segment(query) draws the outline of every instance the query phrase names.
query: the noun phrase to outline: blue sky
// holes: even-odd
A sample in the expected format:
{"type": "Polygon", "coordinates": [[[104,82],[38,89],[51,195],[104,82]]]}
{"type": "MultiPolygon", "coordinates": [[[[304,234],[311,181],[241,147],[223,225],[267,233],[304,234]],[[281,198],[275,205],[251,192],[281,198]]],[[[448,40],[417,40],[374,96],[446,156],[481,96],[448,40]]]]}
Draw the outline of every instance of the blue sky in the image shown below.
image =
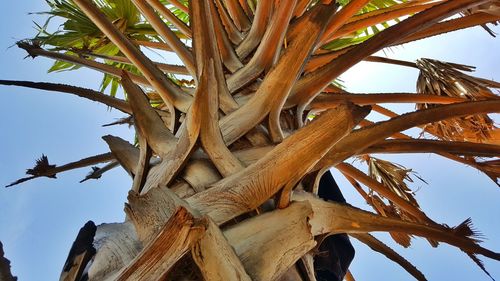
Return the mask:
{"type": "MultiPolygon", "coordinates": [[[[57,280],[69,249],[80,227],[89,219],[97,223],[123,221],[123,205],[131,182],[127,174],[118,168],[113,170],[97,181],[78,183],[87,173],[89,169],[82,169],[58,175],[58,180],[42,178],[8,189],[0,188],[0,237],[15,274],[22,280],[57,280]]],[[[26,168],[32,167],[36,158],[46,154],[52,164],[62,164],[107,151],[107,147],[100,137],[107,134],[117,135],[131,141],[133,133],[124,126],[101,128],[102,124],[109,123],[122,116],[120,112],[110,111],[104,106],[72,96],[22,88],[0,86],[0,185],[5,185],[22,176],[26,168]]],[[[439,222],[455,225],[471,216],[475,225],[488,238],[483,245],[500,252],[499,226],[497,217],[500,213],[499,190],[488,178],[474,170],[434,155],[426,155],[380,156],[412,168],[428,181],[429,186],[418,182],[410,186],[418,190],[417,199],[429,216],[439,222]]],[[[3,6],[0,35],[0,79],[9,79],[58,82],[97,89],[102,78],[99,73],[83,69],[77,71],[47,74],[52,61],[43,58],[23,59],[26,53],[16,47],[8,48],[17,40],[35,35],[32,21],[43,22],[42,18],[26,13],[46,10],[45,1],[7,1],[3,6]]],[[[476,75],[500,81],[500,39],[494,39],[481,29],[476,28],[392,49],[386,53],[391,57],[412,60],[422,57],[434,58],[478,66],[476,75]]],[[[424,239],[415,239],[411,249],[394,248],[424,272],[429,280],[489,280],[461,251],[445,245],[433,250],[424,239]]],[[[417,73],[414,69],[363,62],[342,76],[346,85],[351,92],[414,92],[417,73]]],[[[356,257],[351,269],[357,280],[413,280],[410,276],[396,265],[356,242],[356,257]]],[[[366,208],[366,204],[340,175],[335,175],[350,204],[366,208]]],[[[483,259],[493,277],[500,278],[499,262],[483,259]]],[[[411,106],[392,107],[399,112],[411,110],[411,106]]],[[[392,246],[388,235],[377,235],[392,246]]]]}

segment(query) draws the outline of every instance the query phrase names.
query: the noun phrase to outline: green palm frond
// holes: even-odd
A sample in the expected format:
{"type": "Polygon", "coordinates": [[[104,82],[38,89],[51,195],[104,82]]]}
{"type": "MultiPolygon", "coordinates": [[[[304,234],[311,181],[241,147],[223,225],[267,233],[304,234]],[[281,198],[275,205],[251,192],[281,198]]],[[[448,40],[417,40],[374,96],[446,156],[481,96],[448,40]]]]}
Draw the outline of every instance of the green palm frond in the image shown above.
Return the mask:
{"type": "MultiPolygon", "coordinates": [[[[358,30],[352,34],[332,41],[322,47],[322,49],[329,50],[337,50],[362,43],[383,30],[400,21],[400,19],[396,18],[389,22],[385,22],[358,30]]],[[[373,0],[369,3],[358,12],[358,15],[364,14],[397,5],[407,2],[407,0],[373,0]]],[[[336,2],[342,6],[347,5],[351,0],[341,0],[336,2]]]]}
{"type": "MultiPolygon", "coordinates": [[[[102,82],[101,81],[100,91],[104,92],[108,87],[109,86],[111,86],[109,94],[114,97],[116,96],[118,89],[122,87],[121,86],[120,79],[114,76],[108,74],[104,74],[104,76],[102,82]]],[[[112,66],[116,68],[122,69],[134,74],[140,74],[139,70],[134,65],[123,63],[116,62],[112,61],[107,61],[106,59],[105,63],[112,66]]]]}
{"type": "MultiPolygon", "coordinates": [[[[355,32],[355,33],[348,36],[342,38],[336,39],[322,46],[322,49],[334,51],[340,50],[345,48],[359,44],[367,40],[372,37],[375,33],[370,33],[367,28],[366,29],[355,32]]],[[[378,30],[377,28],[377,33],[380,32],[379,28],[378,30]]]]}
{"type": "MultiPolygon", "coordinates": [[[[119,50],[77,6],[71,0],[46,0],[46,1],[51,10],[37,13],[38,14],[50,15],[44,24],[36,24],[39,32],[32,40],[41,46],[44,46],[51,50],[60,51],[68,55],[72,55],[79,56],[83,53],[91,53],[112,56],[120,54],[119,50]],[[55,32],[48,31],[52,20],[62,20],[62,23],[55,32]]],[[[143,22],[140,13],[133,3],[129,0],[99,0],[94,2],[106,16],[123,32],[130,38],[138,40],[157,40],[157,35],[148,23],[143,22]]],[[[101,90],[105,90],[109,86],[111,86],[110,94],[115,97],[119,84],[117,79],[105,74],[101,86],[101,90]]],[[[48,72],[74,70],[81,67],[69,62],[58,61],[56,60],[48,72]]],[[[129,66],[119,65],[114,65],[123,69],[131,67],[129,66]]],[[[87,56],[87,59],[96,59],[87,56]]],[[[132,71],[134,74],[138,71],[132,71]]]]}
{"type": "MultiPolygon", "coordinates": [[[[166,6],[169,10],[181,20],[185,23],[188,24],[189,22],[189,14],[188,14],[182,10],[170,4],[169,6],[170,1],[166,0],[160,0],[160,2],[166,6]]],[[[188,1],[180,0],[178,1],[186,6],[188,6],[188,1]]]]}
{"type": "Polygon", "coordinates": [[[42,45],[47,45],[57,47],[78,47],[82,48],[90,45],[89,38],[91,37],[102,36],[102,34],[94,23],[75,5],[71,1],[63,0],[46,0],[51,10],[44,12],[37,13],[49,15],[49,17],[43,26],[40,27],[39,32],[35,38],[42,45]],[[62,19],[63,21],[58,30],[52,33],[47,30],[50,22],[55,18],[62,19]]]}
{"type": "MultiPolygon", "coordinates": [[[[63,52],[68,55],[83,56],[90,60],[95,60],[95,57],[84,55],[90,53],[98,55],[112,56],[121,55],[120,51],[75,4],[69,0],[46,0],[51,10],[37,13],[38,14],[50,15],[44,24],[36,24],[39,33],[31,41],[50,50],[63,52]],[[49,31],[50,23],[55,19],[63,21],[57,30],[53,32],[49,31]]],[[[130,0],[98,0],[94,2],[105,15],[129,38],[140,41],[149,41],[162,42],[156,31],[141,16],[140,12],[130,0]]],[[[118,78],[105,74],[101,83],[101,92],[111,86],[110,95],[115,96],[119,87],[118,78]]],[[[74,70],[81,67],[69,62],[55,61],[48,72],[74,70]]],[[[171,5],[166,5],[178,18],[187,23],[189,22],[189,15],[183,11],[171,5]]],[[[138,70],[133,66],[115,62],[105,61],[106,64],[135,73],[140,74],[138,70]]],[[[184,5],[188,1],[181,1],[184,5]]]]}
{"type": "MultiPolygon", "coordinates": [[[[375,10],[376,10],[392,6],[393,5],[400,4],[408,1],[406,0],[372,0],[359,12],[360,14],[375,10]]],[[[336,2],[342,6],[348,5],[347,4],[352,0],[339,0],[336,2]]]]}

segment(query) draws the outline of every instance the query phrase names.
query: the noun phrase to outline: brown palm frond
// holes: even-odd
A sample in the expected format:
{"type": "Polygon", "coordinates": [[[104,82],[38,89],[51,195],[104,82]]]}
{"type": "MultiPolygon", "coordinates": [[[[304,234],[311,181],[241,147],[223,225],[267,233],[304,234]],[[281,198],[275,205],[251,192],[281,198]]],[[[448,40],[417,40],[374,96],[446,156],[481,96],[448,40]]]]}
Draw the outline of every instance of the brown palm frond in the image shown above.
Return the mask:
{"type": "Polygon", "coordinates": [[[56,178],[55,174],[46,173],[50,170],[56,167],[56,165],[53,165],[49,164],[48,158],[46,155],[42,154],[41,158],[37,159],[34,168],[31,168],[26,170],[26,174],[37,176],[44,175],[51,178],[56,178]]]}
{"type": "MultiPolygon", "coordinates": [[[[410,169],[408,169],[401,165],[366,155],[362,158],[367,162],[369,169],[368,173],[370,177],[379,182],[390,189],[394,194],[408,202],[416,208],[419,209],[420,207],[416,199],[414,198],[415,192],[410,189],[405,181],[414,182],[410,175],[410,173],[425,183],[427,182],[410,169]]],[[[383,212],[380,212],[380,208],[376,208],[378,213],[386,217],[393,217],[412,222],[417,222],[435,224],[432,220],[423,220],[419,218],[397,205],[389,199],[385,197],[390,203],[386,204],[379,198],[379,206],[383,206],[383,212]]],[[[405,247],[409,247],[411,242],[411,237],[405,234],[391,232],[390,234],[397,243],[405,247]]],[[[376,196],[374,191],[371,189],[369,195],[372,199],[376,196]]],[[[430,244],[435,247],[439,244],[435,241],[429,240],[430,244]]]]}
{"type": "Polygon", "coordinates": [[[134,124],[133,116],[126,116],[128,117],[119,118],[115,121],[102,125],[102,127],[107,127],[111,126],[127,124],[129,128],[134,124]]]}
{"type": "Polygon", "coordinates": [[[481,25],[485,25],[488,23],[495,23],[499,20],[500,16],[490,14],[482,12],[475,13],[464,17],[455,18],[437,23],[427,28],[421,30],[411,35],[400,40],[396,43],[393,46],[407,43],[443,34],[468,28],[475,26],[481,25]]]}
{"type": "Polygon", "coordinates": [[[472,259],[474,263],[480,267],[480,269],[494,281],[495,280],[488,271],[487,271],[485,266],[482,260],[477,257],[477,255],[470,253],[468,253],[466,252],[468,256],[472,259]]]}
{"type": "Polygon", "coordinates": [[[119,166],[119,162],[115,160],[114,160],[102,167],[93,166],[92,165],[91,170],[84,179],[83,179],[78,183],[82,183],[90,179],[97,179],[101,178],[102,174],[118,166],[119,166]]]}
{"type": "MultiPolygon", "coordinates": [[[[367,204],[371,206],[378,214],[384,217],[390,217],[412,222],[419,222],[433,225],[437,224],[431,220],[414,205],[410,205],[413,211],[406,206],[402,205],[399,201],[395,203],[386,197],[387,194],[376,192],[381,190],[374,190],[375,185],[369,185],[365,182],[370,192],[366,192],[356,180],[348,174],[354,175],[345,167],[339,166],[341,167],[340,171],[365,200],[367,204]],[[385,198],[388,201],[384,201],[385,198]],[[416,210],[419,213],[415,213],[416,210]]],[[[406,248],[411,245],[411,235],[399,232],[389,232],[394,241],[406,248]]],[[[437,242],[429,240],[432,246],[436,246],[437,242]]],[[[337,168],[339,168],[338,164],[337,168]]],[[[397,195],[393,195],[393,197],[397,195]]]]}
{"type": "MultiPolygon", "coordinates": [[[[348,205],[331,202],[327,202],[306,193],[298,193],[294,195],[294,201],[302,201],[306,200],[310,202],[315,216],[309,221],[312,226],[312,232],[319,234],[329,232],[332,228],[336,229],[332,233],[364,233],[378,231],[393,231],[402,232],[435,240],[450,244],[456,246],[466,252],[473,252],[496,260],[500,260],[500,254],[484,248],[480,246],[476,237],[465,234],[470,231],[462,231],[457,232],[456,229],[441,225],[428,225],[417,223],[409,222],[393,218],[382,217],[366,211],[358,209],[348,205]],[[355,224],[351,219],[356,216],[355,224]],[[327,222],[325,225],[319,222],[327,222]],[[334,220],[330,219],[335,216],[334,220]],[[322,212],[318,211],[322,208],[322,212]]],[[[466,225],[470,229],[470,222],[466,225]]]]}
{"type": "Polygon", "coordinates": [[[368,174],[373,178],[391,189],[395,194],[418,207],[418,203],[414,197],[415,192],[410,189],[405,181],[413,182],[413,179],[409,176],[413,173],[416,177],[425,182],[425,181],[416,174],[412,169],[408,169],[401,165],[392,162],[369,156],[365,155],[364,158],[369,168],[368,174]]]}
{"type": "Polygon", "coordinates": [[[70,85],[53,83],[41,82],[24,81],[8,80],[0,80],[0,85],[18,86],[23,87],[38,89],[57,92],[73,94],[86,99],[104,104],[110,107],[115,108],[125,113],[131,113],[130,107],[126,101],[110,96],[104,94],[100,92],[85,88],[70,85]]]}
{"type": "MultiPolygon", "coordinates": [[[[466,237],[477,243],[481,243],[484,239],[484,235],[480,232],[475,229],[472,223],[471,218],[468,218],[460,224],[454,227],[450,227],[445,225],[446,228],[450,228],[452,232],[459,236],[466,237]]],[[[490,273],[486,269],[483,262],[478,258],[476,254],[464,251],[473,261],[477,265],[479,266],[482,271],[486,274],[493,280],[494,280],[490,273]]]]}
{"type": "MultiPolygon", "coordinates": [[[[498,99],[498,96],[491,90],[500,88],[500,83],[484,79],[471,76],[463,72],[472,72],[475,68],[471,66],[445,62],[431,59],[421,59],[416,62],[417,67],[421,70],[417,82],[417,92],[442,96],[456,97],[471,101],[490,99],[498,99]]],[[[497,128],[492,119],[484,114],[450,119],[428,124],[424,129],[444,140],[459,141],[463,141],[484,142],[491,138],[491,132],[497,128]]],[[[424,103],[422,104],[417,104],[417,109],[423,109],[435,106],[431,104],[424,103]]]]}
{"type": "MultiPolygon", "coordinates": [[[[498,16],[500,17],[500,4],[493,1],[491,1],[491,2],[483,4],[473,8],[465,10],[462,14],[465,16],[471,15],[477,13],[485,13],[493,15],[498,16]]],[[[488,32],[491,36],[496,37],[496,33],[492,30],[485,24],[482,24],[481,27],[488,32]]],[[[497,25],[499,21],[495,21],[497,22],[492,22],[492,24],[497,25]]]]}
{"type": "MultiPolygon", "coordinates": [[[[377,195],[371,190],[369,191],[367,203],[373,207],[378,214],[384,217],[388,217],[393,218],[402,219],[401,212],[403,212],[396,207],[392,204],[387,204],[377,195]]],[[[394,241],[405,248],[411,247],[411,240],[412,236],[408,234],[399,232],[388,232],[394,241]]]]}
{"type": "Polygon", "coordinates": [[[414,277],[416,279],[420,281],[425,281],[427,280],[423,273],[419,270],[411,263],[404,258],[395,251],[373,236],[369,234],[363,234],[357,233],[359,234],[350,234],[350,235],[368,246],[373,250],[382,254],[393,261],[398,264],[414,277]]]}
{"type": "Polygon", "coordinates": [[[5,186],[5,187],[9,187],[40,177],[44,176],[50,178],[56,178],[56,172],[53,171],[56,166],[57,165],[53,165],[49,164],[48,158],[46,155],[42,154],[41,158],[37,159],[36,162],[35,166],[26,170],[26,174],[31,176],[21,178],[19,179],[5,186]]]}
{"type": "MultiPolygon", "coordinates": [[[[500,172],[498,164],[496,168],[494,162],[487,161],[485,162],[477,162],[474,157],[461,157],[457,155],[460,155],[482,157],[495,157],[499,155],[498,151],[496,151],[494,147],[496,147],[500,140],[500,129],[491,130],[492,137],[485,143],[464,142],[452,141],[413,139],[409,136],[401,133],[397,134],[403,138],[395,141],[411,141],[422,142],[421,144],[415,143],[406,147],[405,153],[409,153],[422,144],[432,142],[436,144],[443,145],[450,144],[454,146],[456,145],[460,146],[464,145],[469,148],[464,147],[465,153],[458,151],[442,151],[435,146],[430,150],[426,151],[437,153],[437,154],[452,160],[475,168],[484,173],[493,180],[496,184],[500,186],[497,180],[500,176],[500,172]],[[479,152],[472,152],[478,148],[483,149],[487,147],[494,149],[490,155],[484,155],[479,152]]],[[[392,111],[378,105],[373,105],[373,110],[377,112],[392,118],[396,118],[400,115],[392,111]]],[[[383,152],[378,151],[375,153],[386,153],[390,151],[390,148],[383,152]]],[[[424,124],[415,127],[424,128],[424,124]]],[[[368,150],[364,153],[360,153],[360,155],[368,154],[368,150]]]]}
{"type": "Polygon", "coordinates": [[[105,162],[109,162],[115,158],[111,153],[105,153],[89,157],[73,162],[68,163],[60,166],[49,164],[48,158],[46,155],[42,154],[41,158],[36,160],[36,164],[33,168],[27,169],[26,174],[30,175],[30,176],[22,178],[6,186],[6,187],[10,187],[36,178],[41,177],[56,178],[56,174],[59,173],[79,168],[85,167],[99,163],[105,162]]]}
{"type": "Polygon", "coordinates": [[[416,139],[389,139],[373,145],[364,151],[366,153],[425,153],[439,152],[460,155],[482,157],[495,157],[500,155],[500,145],[463,142],[416,139]]]}
{"type": "Polygon", "coordinates": [[[495,160],[481,161],[474,161],[478,168],[491,178],[499,187],[500,185],[500,160],[498,159],[493,159],[495,160]]]}

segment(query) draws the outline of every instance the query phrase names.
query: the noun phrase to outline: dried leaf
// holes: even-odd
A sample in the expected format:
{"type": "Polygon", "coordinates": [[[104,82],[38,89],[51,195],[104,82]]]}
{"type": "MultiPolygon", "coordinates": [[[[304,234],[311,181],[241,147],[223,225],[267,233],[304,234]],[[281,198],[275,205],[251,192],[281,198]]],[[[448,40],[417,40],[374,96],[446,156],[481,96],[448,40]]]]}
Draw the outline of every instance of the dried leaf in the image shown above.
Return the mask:
{"type": "MultiPolygon", "coordinates": [[[[412,177],[411,179],[410,174],[417,174],[410,169],[408,169],[401,165],[384,160],[373,157],[365,156],[365,159],[369,167],[369,175],[374,179],[380,182],[384,185],[388,187],[396,194],[407,201],[418,207],[418,204],[416,200],[413,196],[415,193],[407,185],[406,181],[413,182],[412,177]]],[[[418,175],[417,178],[422,179],[418,175]]]]}
{"type": "MultiPolygon", "coordinates": [[[[428,59],[421,59],[416,62],[417,67],[421,70],[417,82],[417,92],[424,94],[432,94],[436,95],[462,98],[466,101],[472,101],[488,99],[498,99],[498,96],[490,89],[495,88],[500,88],[500,83],[493,81],[475,77],[466,74],[463,72],[472,72],[475,68],[471,66],[457,64],[428,59]]],[[[424,127],[424,130],[444,140],[457,141],[465,141],[484,142],[491,138],[491,132],[496,129],[494,122],[485,114],[445,120],[429,124],[424,127]]],[[[434,107],[435,105],[423,103],[425,104],[417,104],[417,109],[422,109],[434,107]]]]}
{"type": "MultiPolygon", "coordinates": [[[[26,170],[26,174],[32,175],[35,176],[39,176],[44,174],[48,171],[56,167],[56,165],[50,165],[48,159],[47,155],[42,154],[41,158],[40,158],[36,160],[36,164],[34,168],[28,169],[26,170]]],[[[44,175],[47,177],[52,178],[56,178],[56,174],[51,174],[53,175],[44,175]]]]}

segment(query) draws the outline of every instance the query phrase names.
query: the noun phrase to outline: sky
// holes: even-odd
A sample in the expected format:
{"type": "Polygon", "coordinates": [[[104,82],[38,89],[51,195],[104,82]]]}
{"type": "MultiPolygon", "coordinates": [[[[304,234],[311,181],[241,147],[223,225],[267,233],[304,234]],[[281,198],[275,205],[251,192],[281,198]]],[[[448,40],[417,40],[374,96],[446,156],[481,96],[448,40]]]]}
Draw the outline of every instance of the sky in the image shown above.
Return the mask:
{"type": "MultiPolygon", "coordinates": [[[[89,220],[99,223],[124,221],[123,205],[132,180],[122,169],[118,168],[107,173],[100,179],[78,183],[90,169],[80,169],[58,175],[58,179],[39,178],[8,189],[0,188],[0,236],[6,255],[11,261],[13,273],[21,280],[57,280],[70,247],[79,229],[89,220]]],[[[43,154],[47,155],[51,163],[60,165],[89,156],[107,152],[108,148],[101,137],[110,134],[132,141],[132,133],[126,126],[100,127],[124,115],[99,104],[68,95],[23,88],[0,86],[0,185],[5,185],[23,176],[26,169],[33,167],[35,160],[43,154]]],[[[378,155],[383,159],[394,161],[414,170],[427,181],[428,185],[417,181],[409,186],[419,191],[416,196],[423,210],[437,222],[456,225],[471,216],[474,224],[487,238],[483,245],[498,252],[500,248],[498,216],[500,209],[498,187],[484,175],[472,169],[431,154],[418,155],[378,155]]],[[[16,41],[35,35],[33,21],[43,22],[42,17],[27,13],[46,10],[45,1],[7,1],[0,12],[0,79],[8,79],[57,82],[98,89],[101,79],[100,73],[84,69],[71,72],[46,73],[53,61],[42,58],[24,58],[27,54],[13,45],[16,41]]],[[[434,58],[477,66],[476,76],[500,81],[500,38],[494,39],[479,27],[449,34],[391,49],[385,53],[391,58],[413,60],[423,57],[434,58]]],[[[435,250],[423,239],[414,239],[413,245],[407,250],[393,244],[386,234],[376,235],[417,266],[431,280],[489,280],[468,257],[458,249],[442,244],[435,250]]],[[[414,92],[418,71],[408,68],[372,63],[360,63],[342,76],[348,90],[355,93],[374,92],[414,92]]],[[[384,257],[353,240],[357,253],[351,269],[356,280],[414,280],[406,272],[384,257]]],[[[368,209],[366,204],[341,175],[333,172],[349,204],[368,209]]],[[[483,258],[485,265],[494,277],[500,278],[500,263],[483,258]]],[[[397,105],[390,107],[399,112],[411,111],[414,107],[397,105]]]]}

